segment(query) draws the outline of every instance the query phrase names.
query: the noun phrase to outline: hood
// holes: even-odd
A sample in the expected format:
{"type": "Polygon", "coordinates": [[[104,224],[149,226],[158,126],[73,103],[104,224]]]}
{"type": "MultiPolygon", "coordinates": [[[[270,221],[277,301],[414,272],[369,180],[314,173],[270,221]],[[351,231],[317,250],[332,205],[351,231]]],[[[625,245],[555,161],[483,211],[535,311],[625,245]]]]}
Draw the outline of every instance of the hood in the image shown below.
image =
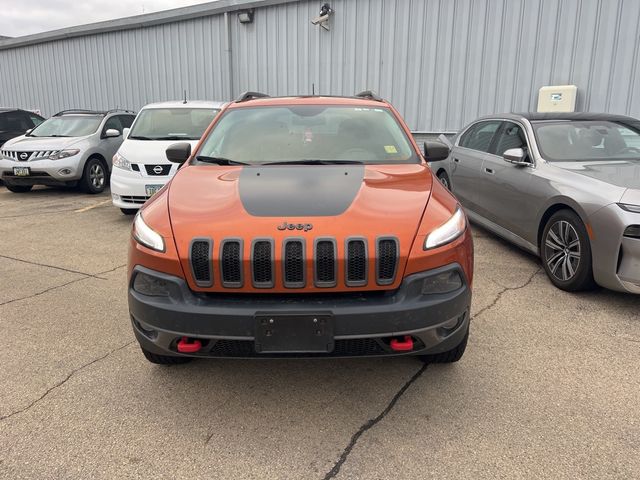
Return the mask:
{"type": "MultiPolygon", "coordinates": [[[[190,242],[197,237],[208,237],[214,240],[214,252],[225,238],[241,238],[248,257],[251,242],[258,238],[274,239],[276,263],[281,260],[280,247],[287,237],[305,238],[307,251],[313,250],[314,239],[327,238],[335,239],[339,258],[343,257],[345,240],[351,237],[364,237],[368,239],[368,249],[373,252],[376,238],[391,235],[399,240],[400,263],[398,272],[402,272],[431,192],[432,176],[428,166],[417,164],[396,165],[311,165],[231,167],[212,165],[192,165],[179,170],[169,186],[169,212],[179,255],[183,261],[189,257],[190,242]]],[[[397,275],[396,287],[402,275],[397,275]]]]}
{"type": "Polygon", "coordinates": [[[14,151],[54,151],[69,148],[89,138],[89,136],[77,137],[28,137],[23,135],[7,141],[3,146],[3,149],[14,151]]]}
{"type": "Polygon", "coordinates": [[[118,152],[120,154],[132,163],[147,164],[170,163],[167,159],[165,151],[171,145],[186,142],[190,143],[193,150],[200,140],[176,141],[178,140],[144,140],[126,139],[121,145],[118,152]]]}
{"type": "Polygon", "coordinates": [[[631,159],[627,160],[594,161],[574,162],[552,162],[553,166],[595,179],[618,187],[636,189],[640,189],[640,159],[631,159]]]}

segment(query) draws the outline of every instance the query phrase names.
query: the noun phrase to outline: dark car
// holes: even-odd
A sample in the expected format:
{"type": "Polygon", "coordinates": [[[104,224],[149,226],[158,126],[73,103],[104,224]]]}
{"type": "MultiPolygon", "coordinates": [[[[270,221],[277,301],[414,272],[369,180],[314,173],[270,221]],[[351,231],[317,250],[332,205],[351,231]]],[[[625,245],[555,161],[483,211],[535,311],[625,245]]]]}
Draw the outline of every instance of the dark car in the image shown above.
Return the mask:
{"type": "Polygon", "coordinates": [[[18,109],[0,108],[0,147],[8,140],[24,134],[28,130],[32,129],[42,123],[46,119],[35,113],[18,109]]]}

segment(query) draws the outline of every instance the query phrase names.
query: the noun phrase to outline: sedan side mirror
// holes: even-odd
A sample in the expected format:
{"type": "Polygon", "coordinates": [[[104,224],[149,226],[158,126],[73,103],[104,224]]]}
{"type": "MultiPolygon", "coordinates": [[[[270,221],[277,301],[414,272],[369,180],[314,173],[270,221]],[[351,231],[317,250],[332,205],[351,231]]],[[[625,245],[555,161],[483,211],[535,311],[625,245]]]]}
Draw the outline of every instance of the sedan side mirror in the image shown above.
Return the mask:
{"type": "Polygon", "coordinates": [[[123,131],[123,139],[129,138],[128,137],[130,131],[130,128],[124,128],[123,131]]]}
{"type": "Polygon", "coordinates": [[[522,148],[514,148],[506,150],[503,154],[503,159],[507,162],[517,165],[531,165],[531,163],[525,159],[526,155],[522,148]]]}
{"type": "Polygon", "coordinates": [[[166,156],[169,161],[176,163],[183,164],[191,155],[191,143],[183,142],[170,145],[166,150],[166,156]]]}
{"type": "Polygon", "coordinates": [[[105,138],[115,138],[120,136],[122,134],[116,129],[107,129],[104,135],[105,138]]]}
{"type": "Polygon", "coordinates": [[[424,143],[424,156],[427,162],[431,162],[444,160],[450,155],[450,150],[448,146],[443,143],[436,141],[428,141],[424,143]]]}

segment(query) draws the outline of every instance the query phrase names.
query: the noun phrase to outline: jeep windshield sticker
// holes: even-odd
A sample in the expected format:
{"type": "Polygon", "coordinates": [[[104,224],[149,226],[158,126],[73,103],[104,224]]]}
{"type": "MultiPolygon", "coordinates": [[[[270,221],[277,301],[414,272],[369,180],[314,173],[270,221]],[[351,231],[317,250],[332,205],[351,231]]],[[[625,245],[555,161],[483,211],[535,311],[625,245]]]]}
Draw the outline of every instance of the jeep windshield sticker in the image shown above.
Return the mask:
{"type": "Polygon", "coordinates": [[[393,145],[385,145],[384,147],[385,151],[389,154],[396,154],[397,152],[397,150],[395,146],[393,145]]]}

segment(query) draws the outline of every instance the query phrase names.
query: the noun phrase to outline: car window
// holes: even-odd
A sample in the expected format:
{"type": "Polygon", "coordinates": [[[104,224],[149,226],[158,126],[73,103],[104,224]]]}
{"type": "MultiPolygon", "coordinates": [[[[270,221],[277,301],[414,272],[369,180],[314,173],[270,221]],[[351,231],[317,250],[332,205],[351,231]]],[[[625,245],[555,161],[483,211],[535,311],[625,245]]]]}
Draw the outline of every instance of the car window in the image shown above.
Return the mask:
{"type": "Polygon", "coordinates": [[[130,128],[135,118],[135,115],[121,115],[119,117],[123,128],[130,128]]]}
{"type": "Polygon", "coordinates": [[[33,124],[32,127],[35,127],[41,124],[44,120],[44,119],[34,114],[28,114],[28,116],[32,123],[33,124]]]}
{"type": "Polygon", "coordinates": [[[210,108],[149,108],[141,111],[136,118],[128,138],[142,140],[199,140],[219,110],[210,108]]]}
{"type": "Polygon", "coordinates": [[[612,160],[635,159],[640,158],[640,124],[602,120],[576,121],[548,121],[532,123],[540,151],[545,160],[552,161],[577,161],[594,160],[601,161],[612,160]]]}
{"type": "Polygon", "coordinates": [[[106,122],[103,129],[103,133],[110,129],[114,129],[121,133],[122,133],[122,128],[123,128],[120,120],[120,116],[111,116],[106,122]]]}
{"type": "Polygon", "coordinates": [[[103,116],[93,115],[64,115],[51,118],[43,122],[28,135],[35,137],[77,137],[89,135],[95,133],[98,129],[103,120],[103,116]]]}
{"type": "Polygon", "coordinates": [[[501,122],[499,121],[484,121],[478,123],[470,128],[460,139],[459,146],[483,152],[488,152],[494,135],[498,128],[501,122]]]}
{"type": "Polygon", "coordinates": [[[247,163],[351,160],[366,163],[417,163],[419,159],[408,137],[393,114],[388,108],[328,105],[293,105],[273,107],[248,107],[228,110],[218,122],[206,140],[198,155],[217,157],[247,163]]]}
{"type": "Polygon", "coordinates": [[[505,122],[501,129],[492,152],[499,156],[502,156],[506,150],[517,148],[527,149],[526,136],[522,127],[517,124],[510,122],[505,122]]]}
{"type": "Polygon", "coordinates": [[[23,116],[21,112],[13,111],[15,112],[7,112],[0,115],[0,131],[15,132],[24,132],[32,127],[27,123],[27,119],[23,116]]]}

